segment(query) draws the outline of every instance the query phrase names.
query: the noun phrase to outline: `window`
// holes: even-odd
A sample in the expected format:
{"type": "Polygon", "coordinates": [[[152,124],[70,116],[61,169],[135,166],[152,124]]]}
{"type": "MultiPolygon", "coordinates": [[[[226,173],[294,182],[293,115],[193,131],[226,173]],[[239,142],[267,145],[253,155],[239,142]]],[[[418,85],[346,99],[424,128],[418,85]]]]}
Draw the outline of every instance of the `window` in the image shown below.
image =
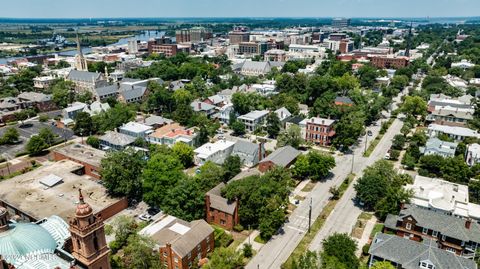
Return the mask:
{"type": "Polygon", "coordinates": [[[406,228],[407,230],[411,230],[412,226],[411,223],[406,223],[406,228]]]}
{"type": "Polygon", "coordinates": [[[433,237],[437,237],[438,236],[438,232],[436,231],[432,231],[432,235],[433,237]]]}
{"type": "Polygon", "coordinates": [[[442,235],[442,240],[445,241],[446,240],[446,236],[444,235],[442,235]]]}
{"type": "Polygon", "coordinates": [[[427,228],[423,228],[422,231],[423,234],[427,234],[428,233],[428,229],[427,228]]]}
{"type": "Polygon", "coordinates": [[[167,252],[163,252],[163,256],[166,257],[167,257],[167,252]]]}
{"type": "Polygon", "coordinates": [[[177,263],[178,263],[178,258],[176,257],[174,257],[174,262],[177,263]]]}

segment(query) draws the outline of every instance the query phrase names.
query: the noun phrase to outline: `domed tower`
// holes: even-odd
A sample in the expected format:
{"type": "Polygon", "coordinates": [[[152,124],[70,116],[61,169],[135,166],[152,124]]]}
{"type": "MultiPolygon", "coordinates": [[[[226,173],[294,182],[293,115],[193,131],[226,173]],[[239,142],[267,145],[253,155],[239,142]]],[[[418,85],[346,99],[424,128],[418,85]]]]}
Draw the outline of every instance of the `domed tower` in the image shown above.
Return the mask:
{"type": "Polygon", "coordinates": [[[72,253],[76,260],[85,266],[89,269],[110,269],[108,257],[109,250],[107,246],[104,229],[104,224],[102,218],[98,215],[94,215],[92,209],[89,204],[85,203],[81,188],[79,191],[79,203],[76,208],[75,217],[70,222],[70,229],[73,249],[72,253]]]}
{"type": "Polygon", "coordinates": [[[8,212],[6,208],[0,206],[0,232],[4,232],[4,231],[8,230],[9,226],[8,223],[8,212]]]}

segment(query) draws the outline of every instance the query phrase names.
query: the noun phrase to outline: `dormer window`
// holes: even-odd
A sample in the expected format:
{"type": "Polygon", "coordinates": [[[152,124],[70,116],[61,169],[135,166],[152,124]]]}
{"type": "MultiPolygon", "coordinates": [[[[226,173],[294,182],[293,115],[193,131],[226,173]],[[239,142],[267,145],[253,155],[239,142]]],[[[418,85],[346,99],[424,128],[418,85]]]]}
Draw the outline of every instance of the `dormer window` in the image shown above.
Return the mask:
{"type": "Polygon", "coordinates": [[[421,261],[420,264],[420,268],[429,269],[434,269],[436,268],[434,264],[429,260],[423,260],[425,261],[421,261]]]}
{"type": "Polygon", "coordinates": [[[412,226],[412,224],[410,223],[406,223],[406,228],[407,230],[411,230],[412,226]]]}

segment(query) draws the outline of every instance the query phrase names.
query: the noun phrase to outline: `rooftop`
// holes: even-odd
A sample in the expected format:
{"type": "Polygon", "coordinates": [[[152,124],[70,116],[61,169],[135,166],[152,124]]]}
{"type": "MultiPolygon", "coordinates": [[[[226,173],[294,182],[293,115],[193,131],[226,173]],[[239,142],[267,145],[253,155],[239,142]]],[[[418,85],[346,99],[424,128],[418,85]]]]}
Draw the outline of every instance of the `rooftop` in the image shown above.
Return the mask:
{"type": "Polygon", "coordinates": [[[195,153],[202,156],[209,156],[214,153],[220,151],[222,151],[234,146],[235,142],[228,141],[224,140],[221,140],[214,143],[207,143],[198,148],[194,150],[195,153]]]}
{"type": "Polygon", "coordinates": [[[152,128],[152,127],[141,123],[133,122],[129,122],[119,127],[119,130],[121,130],[133,133],[143,133],[153,129],[152,128]]]}
{"type": "Polygon", "coordinates": [[[99,138],[101,140],[106,141],[111,144],[114,145],[123,146],[127,146],[135,142],[135,137],[112,131],[107,131],[104,135],[99,138]]]}
{"type": "Polygon", "coordinates": [[[180,123],[170,123],[156,129],[153,133],[150,134],[150,136],[158,138],[169,137],[173,138],[174,137],[182,135],[185,136],[189,136],[193,135],[193,131],[191,129],[187,129],[179,124],[180,123]]]}
{"type": "Polygon", "coordinates": [[[428,130],[440,132],[447,134],[460,136],[467,137],[475,137],[480,138],[480,134],[476,131],[468,128],[460,127],[456,127],[441,125],[435,124],[431,124],[428,126],[428,130]]]}
{"type": "Polygon", "coordinates": [[[214,208],[220,211],[230,214],[234,214],[235,209],[237,204],[235,201],[231,202],[227,199],[221,196],[221,189],[225,187],[226,185],[222,182],[215,187],[209,191],[207,193],[210,199],[210,207],[214,208]]]}
{"type": "Polygon", "coordinates": [[[265,116],[270,112],[266,110],[255,110],[246,114],[239,117],[238,117],[239,119],[254,120],[258,119],[265,116]]]}
{"type": "Polygon", "coordinates": [[[118,200],[107,195],[106,189],[87,175],[80,176],[72,172],[82,168],[83,166],[69,160],[63,160],[58,162],[48,163],[30,172],[0,182],[0,200],[37,219],[47,218],[51,216],[53,212],[64,220],[74,216],[78,200],[78,188],[82,188],[86,202],[97,212],[118,201],[118,200]],[[63,179],[63,182],[50,188],[40,183],[41,179],[50,175],[54,175],[63,179]]]}
{"type": "Polygon", "coordinates": [[[181,257],[185,257],[189,253],[201,242],[207,237],[213,233],[214,229],[203,220],[197,220],[190,222],[183,221],[172,216],[167,216],[152,223],[140,231],[140,234],[151,237],[159,247],[163,247],[169,243],[174,251],[181,257]]]}
{"type": "Polygon", "coordinates": [[[393,235],[378,233],[373,240],[369,252],[370,254],[396,263],[401,265],[401,268],[410,269],[418,269],[420,262],[427,262],[436,266],[437,269],[477,269],[476,263],[472,260],[462,257],[457,256],[452,253],[437,247],[435,242],[427,239],[420,243],[412,240],[393,235]]]}
{"type": "Polygon", "coordinates": [[[306,125],[308,123],[320,125],[328,126],[332,125],[335,121],[335,120],[328,119],[316,117],[311,117],[313,118],[308,118],[303,120],[300,124],[306,125]]]}
{"type": "Polygon", "coordinates": [[[285,167],[286,166],[294,160],[301,152],[298,150],[290,146],[286,146],[277,149],[269,155],[264,159],[260,162],[265,162],[270,161],[279,166],[285,167]]]}
{"type": "Polygon", "coordinates": [[[67,145],[67,146],[55,149],[55,152],[57,152],[72,159],[78,160],[85,163],[98,167],[101,165],[101,160],[105,157],[106,153],[104,151],[96,149],[86,145],[76,143],[76,144],[67,145]]]}

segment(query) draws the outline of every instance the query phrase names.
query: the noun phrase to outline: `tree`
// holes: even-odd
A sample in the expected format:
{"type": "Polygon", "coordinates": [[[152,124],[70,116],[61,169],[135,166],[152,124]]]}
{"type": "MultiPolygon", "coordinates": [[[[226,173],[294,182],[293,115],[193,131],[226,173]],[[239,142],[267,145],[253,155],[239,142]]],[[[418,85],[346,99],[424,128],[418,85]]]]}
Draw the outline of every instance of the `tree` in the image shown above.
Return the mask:
{"type": "Polygon", "coordinates": [[[237,136],[244,135],[246,131],[245,128],[245,124],[242,122],[238,120],[231,124],[231,129],[233,130],[233,134],[237,136]]]}
{"type": "Polygon", "coordinates": [[[49,147],[56,143],[55,142],[57,135],[53,133],[53,132],[50,128],[44,127],[42,128],[41,128],[38,134],[39,137],[44,140],[44,141],[48,146],[49,147]]]}
{"type": "Polygon", "coordinates": [[[237,269],[243,267],[243,258],[240,252],[233,250],[235,249],[222,247],[215,249],[210,258],[208,263],[201,268],[208,269],[237,269]]]}
{"type": "Polygon", "coordinates": [[[335,166],[335,160],[333,156],[325,154],[326,153],[321,153],[318,151],[312,150],[307,154],[309,163],[310,177],[311,178],[316,181],[316,180],[320,180],[326,177],[335,166]]]}
{"type": "Polygon", "coordinates": [[[115,246],[119,247],[117,248],[121,248],[128,243],[127,242],[127,241],[131,234],[135,233],[135,229],[137,228],[137,225],[134,218],[130,216],[126,215],[120,215],[113,220],[112,225],[112,231],[115,236],[115,242],[116,240],[115,246]]]}
{"type": "Polygon", "coordinates": [[[371,268],[372,269],[395,269],[396,267],[391,264],[391,263],[387,261],[382,261],[384,262],[375,262],[371,268]]]}
{"type": "Polygon", "coordinates": [[[130,236],[128,240],[128,244],[123,250],[123,255],[122,259],[124,268],[139,269],[159,269],[164,268],[161,263],[160,256],[157,251],[152,250],[156,247],[155,243],[152,239],[139,235],[135,234],[130,236]]]}
{"type": "Polygon", "coordinates": [[[75,119],[75,124],[73,128],[73,130],[76,135],[85,136],[91,135],[96,133],[96,129],[94,125],[94,123],[89,113],[85,112],[80,112],[76,114],[75,119]]]}
{"type": "MultiPolygon", "coordinates": [[[[205,192],[208,191],[217,185],[224,180],[224,169],[211,161],[207,161],[199,168],[199,172],[195,178],[198,183],[202,188],[205,192]]],[[[230,158],[229,156],[227,159],[230,158]]]]}
{"type": "Polygon", "coordinates": [[[355,269],[359,267],[359,261],[355,254],[357,247],[357,243],[346,234],[334,233],[334,234],[323,240],[323,255],[329,256],[337,258],[340,263],[344,264],[347,268],[351,269],[355,269]]]}
{"type": "Polygon", "coordinates": [[[20,137],[18,130],[16,128],[10,127],[5,131],[3,135],[0,139],[0,145],[3,144],[7,144],[11,145],[14,144],[19,141],[19,137],[20,137]]]}
{"type": "Polygon", "coordinates": [[[230,155],[230,156],[226,158],[222,166],[223,167],[224,175],[224,181],[228,181],[241,172],[242,161],[240,157],[237,155],[230,155]]]}
{"type": "Polygon", "coordinates": [[[275,112],[271,112],[267,115],[266,122],[267,120],[267,124],[266,129],[269,136],[273,138],[276,138],[280,132],[281,127],[281,123],[280,120],[275,112]]]}
{"type": "Polygon", "coordinates": [[[193,165],[193,161],[194,153],[193,148],[189,146],[189,145],[182,142],[178,142],[172,147],[172,151],[175,156],[179,159],[185,168],[191,167],[193,165]]]}
{"type": "Polygon", "coordinates": [[[73,94],[75,86],[74,82],[61,80],[52,85],[51,87],[52,93],[52,100],[57,106],[62,108],[67,107],[68,104],[73,102],[73,94]]]}
{"type": "Polygon", "coordinates": [[[308,250],[306,253],[302,254],[298,260],[293,260],[290,268],[293,269],[320,269],[321,267],[321,260],[319,255],[315,252],[308,250]]]}
{"type": "Polygon", "coordinates": [[[142,196],[142,181],[140,175],[140,173],[145,165],[145,162],[142,154],[131,149],[126,150],[108,152],[105,157],[101,162],[101,169],[100,174],[104,183],[104,185],[110,194],[116,196],[126,196],[131,201],[138,201],[142,196]]]}
{"type": "Polygon", "coordinates": [[[244,244],[243,249],[243,255],[244,257],[249,258],[253,256],[253,252],[252,245],[247,243],[248,244],[244,244]]]}
{"type": "Polygon", "coordinates": [[[131,106],[119,103],[113,107],[104,112],[100,113],[100,114],[93,117],[93,120],[96,127],[97,125],[100,132],[105,132],[109,130],[113,130],[130,121],[133,120],[136,114],[134,109],[131,106]]]}
{"type": "Polygon", "coordinates": [[[332,143],[338,148],[342,147],[345,148],[349,147],[355,143],[364,130],[365,122],[366,118],[364,112],[359,110],[354,110],[356,111],[349,112],[341,118],[335,126],[335,133],[336,131],[335,137],[332,143]]]}
{"type": "Polygon", "coordinates": [[[37,155],[41,153],[46,149],[48,148],[48,144],[45,142],[43,138],[42,139],[39,135],[35,135],[31,137],[26,146],[26,149],[29,153],[29,155],[33,156],[37,155]]]}
{"type": "Polygon", "coordinates": [[[384,160],[380,160],[365,169],[363,176],[358,180],[354,187],[357,193],[357,199],[364,203],[364,206],[368,209],[374,209],[381,219],[389,213],[398,213],[400,203],[408,202],[412,194],[411,191],[404,190],[402,186],[407,183],[405,182],[405,178],[397,173],[394,169],[392,164],[384,160]]]}
{"type": "Polygon", "coordinates": [[[298,157],[294,167],[293,172],[295,176],[304,179],[308,177],[315,181],[320,180],[326,177],[335,166],[335,161],[334,157],[320,152],[315,150],[311,150],[307,155],[302,155],[298,157]]]}
{"type": "Polygon", "coordinates": [[[95,148],[99,149],[100,147],[100,142],[99,138],[98,138],[94,136],[89,136],[86,141],[87,144],[94,148],[95,148]]]}
{"type": "Polygon", "coordinates": [[[426,116],[427,112],[427,105],[426,101],[419,96],[407,96],[405,99],[404,104],[403,102],[402,110],[407,116],[410,115],[416,118],[418,116],[422,116],[422,117],[426,116]]]}
{"type": "Polygon", "coordinates": [[[277,146],[279,147],[283,147],[287,145],[291,146],[297,149],[301,146],[300,145],[304,142],[304,140],[301,135],[301,130],[299,126],[297,125],[291,125],[285,130],[280,133],[277,139],[277,146]]]}
{"type": "Polygon", "coordinates": [[[175,186],[179,181],[185,178],[185,174],[183,172],[184,167],[179,159],[172,155],[155,154],[148,161],[146,167],[143,169],[141,177],[143,181],[143,200],[152,206],[160,206],[162,205],[169,190],[175,186]]]}
{"type": "MultiPolygon", "coordinates": [[[[204,217],[205,201],[205,192],[199,184],[194,179],[182,177],[178,180],[174,186],[166,190],[167,193],[164,198],[161,204],[162,209],[168,214],[175,216],[186,221],[191,221],[202,218],[204,217]]],[[[153,195],[153,191],[152,193],[145,193],[150,196],[153,195]]],[[[155,203],[156,206],[160,206],[160,204],[155,203]]]]}
{"type": "Polygon", "coordinates": [[[29,118],[29,116],[27,110],[22,110],[18,112],[15,112],[14,115],[15,119],[21,122],[20,126],[21,125],[22,126],[24,125],[24,121],[29,118]]]}
{"type": "Polygon", "coordinates": [[[406,141],[406,140],[405,136],[397,134],[398,135],[395,135],[392,141],[392,148],[396,149],[397,150],[402,150],[405,145],[406,141]]]}

